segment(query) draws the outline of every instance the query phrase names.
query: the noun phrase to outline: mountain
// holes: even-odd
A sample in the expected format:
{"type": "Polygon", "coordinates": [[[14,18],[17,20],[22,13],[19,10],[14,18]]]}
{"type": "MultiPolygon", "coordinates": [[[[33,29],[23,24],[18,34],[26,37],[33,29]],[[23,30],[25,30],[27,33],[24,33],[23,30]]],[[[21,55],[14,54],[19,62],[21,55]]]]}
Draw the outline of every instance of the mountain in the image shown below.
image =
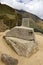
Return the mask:
{"type": "Polygon", "coordinates": [[[33,27],[36,32],[38,31],[43,33],[43,20],[42,20],[38,17],[35,15],[31,14],[31,13],[20,10],[17,10],[10,7],[4,4],[0,4],[0,19],[3,19],[4,24],[5,24],[10,28],[14,27],[16,25],[21,25],[22,19],[23,18],[29,18],[30,27],[33,27]]]}
{"type": "MultiPolygon", "coordinates": [[[[20,21],[22,17],[21,18],[21,14],[17,14],[16,9],[14,9],[4,4],[0,4],[0,19],[3,19],[4,23],[8,26],[10,27],[8,28],[11,28],[15,26],[17,22],[19,23],[18,21],[20,21]]],[[[20,23],[20,24],[21,24],[22,23],[20,23]]]]}

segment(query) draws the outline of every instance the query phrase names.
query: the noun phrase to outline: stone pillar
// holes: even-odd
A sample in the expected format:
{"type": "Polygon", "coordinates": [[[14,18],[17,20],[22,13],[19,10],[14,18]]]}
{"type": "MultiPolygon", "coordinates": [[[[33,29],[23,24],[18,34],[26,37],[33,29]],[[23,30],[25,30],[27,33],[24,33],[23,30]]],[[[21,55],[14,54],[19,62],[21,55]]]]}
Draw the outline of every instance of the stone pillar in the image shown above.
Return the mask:
{"type": "Polygon", "coordinates": [[[22,26],[25,27],[29,27],[29,18],[23,18],[22,21],[22,26]]]}

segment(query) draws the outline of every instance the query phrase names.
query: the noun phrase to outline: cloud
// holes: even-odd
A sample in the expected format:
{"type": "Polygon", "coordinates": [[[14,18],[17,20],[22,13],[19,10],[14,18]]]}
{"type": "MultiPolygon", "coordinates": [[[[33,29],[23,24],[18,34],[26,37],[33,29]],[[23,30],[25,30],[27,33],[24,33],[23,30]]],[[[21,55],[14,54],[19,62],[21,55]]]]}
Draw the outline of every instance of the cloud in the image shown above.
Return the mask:
{"type": "Polygon", "coordinates": [[[20,3],[19,1],[15,0],[1,0],[1,3],[4,4],[5,4],[13,8],[19,9],[19,10],[23,9],[24,6],[25,8],[24,3],[20,3]]]}
{"type": "Polygon", "coordinates": [[[28,12],[30,12],[38,16],[43,19],[43,0],[38,1],[40,0],[32,0],[34,1],[29,2],[31,3],[25,4],[25,10],[28,12]]]}
{"type": "Polygon", "coordinates": [[[1,3],[4,4],[8,5],[13,8],[15,8],[21,10],[21,9],[34,14],[38,16],[43,19],[43,0],[20,0],[22,1],[18,0],[0,0],[1,3]]]}

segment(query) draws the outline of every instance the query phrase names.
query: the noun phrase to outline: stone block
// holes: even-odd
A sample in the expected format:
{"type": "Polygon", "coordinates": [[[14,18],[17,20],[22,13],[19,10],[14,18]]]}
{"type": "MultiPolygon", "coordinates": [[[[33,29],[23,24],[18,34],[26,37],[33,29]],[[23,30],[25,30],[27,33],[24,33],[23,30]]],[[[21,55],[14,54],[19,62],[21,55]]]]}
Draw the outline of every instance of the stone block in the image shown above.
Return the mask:
{"type": "Polygon", "coordinates": [[[26,40],[31,40],[29,41],[34,40],[35,40],[34,32],[33,28],[24,27],[20,26],[17,26],[13,28],[12,27],[11,31],[10,31],[6,33],[6,37],[14,37],[26,40]]]}

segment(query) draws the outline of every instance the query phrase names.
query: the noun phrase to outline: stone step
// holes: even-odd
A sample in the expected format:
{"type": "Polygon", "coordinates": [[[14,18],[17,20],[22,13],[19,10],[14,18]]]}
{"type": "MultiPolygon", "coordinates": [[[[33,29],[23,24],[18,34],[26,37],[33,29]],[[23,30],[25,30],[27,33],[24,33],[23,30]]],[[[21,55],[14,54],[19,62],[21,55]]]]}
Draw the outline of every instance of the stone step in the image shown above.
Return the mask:
{"type": "Polygon", "coordinates": [[[17,26],[13,28],[12,27],[11,31],[7,32],[6,35],[8,37],[14,37],[26,40],[34,40],[35,39],[34,35],[34,31],[33,28],[30,28],[21,26],[17,26]]]}

